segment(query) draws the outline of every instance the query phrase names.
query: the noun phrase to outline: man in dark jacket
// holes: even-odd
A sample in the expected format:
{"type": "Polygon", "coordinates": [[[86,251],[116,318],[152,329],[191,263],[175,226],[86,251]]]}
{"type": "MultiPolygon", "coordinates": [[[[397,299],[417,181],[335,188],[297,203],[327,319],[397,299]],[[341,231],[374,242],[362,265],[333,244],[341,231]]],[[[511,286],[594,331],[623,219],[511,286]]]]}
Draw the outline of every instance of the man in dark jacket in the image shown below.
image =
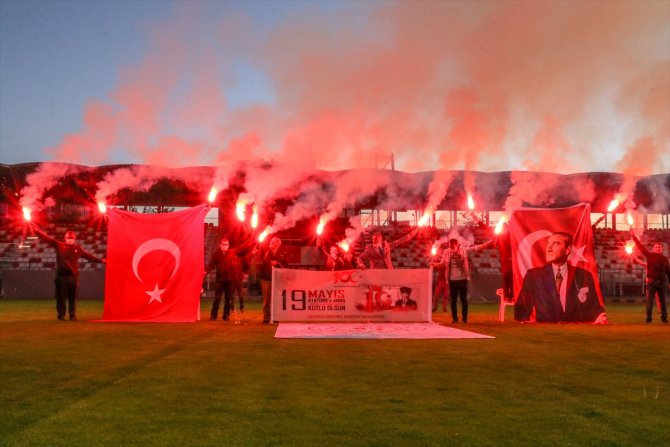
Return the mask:
{"type": "Polygon", "coordinates": [[[216,320],[218,317],[218,312],[222,296],[224,294],[224,306],[222,319],[225,321],[229,320],[233,295],[233,287],[236,274],[241,268],[241,261],[234,251],[230,249],[230,241],[226,238],[222,238],[219,243],[219,248],[214,252],[206,270],[207,274],[216,268],[216,283],[215,294],[210,315],[210,320],[216,320]]]}
{"type": "Polygon", "coordinates": [[[655,297],[658,296],[661,314],[661,320],[664,324],[668,322],[666,303],[666,292],[670,278],[670,266],[668,257],[663,255],[663,248],[662,244],[658,242],[654,243],[652,251],[649,251],[638,239],[631,228],[630,232],[633,240],[646,259],[646,290],[647,294],[646,311],[646,322],[651,324],[652,318],[652,311],[655,297]]]}
{"type": "Polygon", "coordinates": [[[384,241],[381,230],[372,230],[372,244],[367,246],[358,259],[357,263],[359,268],[365,268],[367,263],[370,269],[394,269],[391,257],[391,253],[394,248],[411,240],[419,232],[419,227],[416,227],[406,235],[394,241],[390,242],[384,241]]]}
{"type": "Polygon", "coordinates": [[[99,258],[87,252],[80,246],[75,244],[76,234],[74,231],[66,231],[64,238],[65,242],[58,241],[35,227],[35,231],[39,238],[45,241],[55,249],[56,253],[56,270],[55,283],[57,318],[59,320],[64,320],[66,312],[66,302],[69,315],[69,320],[76,321],[76,301],[78,293],[79,272],[78,265],[80,256],[92,262],[105,263],[105,259],[99,258]]]}
{"type": "Polygon", "coordinates": [[[269,248],[264,254],[261,259],[260,270],[259,276],[260,280],[263,299],[263,324],[270,324],[271,314],[272,286],[272,268],[282,268],[286,267],[286,263],[283,253],[279,251],[281,244],[281,240],[277,237],[273,237],[270,241],[269,248]]]}

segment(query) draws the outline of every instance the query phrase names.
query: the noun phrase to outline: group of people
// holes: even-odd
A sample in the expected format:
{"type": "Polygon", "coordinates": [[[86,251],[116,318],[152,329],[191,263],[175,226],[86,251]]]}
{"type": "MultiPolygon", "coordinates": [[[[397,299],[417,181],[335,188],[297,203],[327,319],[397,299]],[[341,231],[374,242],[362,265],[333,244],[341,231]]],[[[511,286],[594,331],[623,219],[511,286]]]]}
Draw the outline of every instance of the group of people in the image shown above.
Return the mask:
{"type": "MultiPolygon", "coordinates": [[[[607,315],[597,292],[593,276],[589,271],[569,264],[568,259],[573,249],[573,235],[563,232],[556,232],[549,236],[545,250],[545,266],[528,269],[515,302],[515,320],[523,322],[575,322],[608,323],[607,315]]],[[[506,223],[503,233],[482,244],[463,247],[457,238],[449,239],[447,248],[429,262],[435,273],[435,282],[432,299],[432,310],[437,312],[442,297],[442,310],[446,311],[447,296],[449,299],[452,323],[459,323],[458,300],[461,304],[461,322],[466,323],[468,319],[468,285],[471,275],[469,254],[496,245],[500,255],[502,282],[502,300],[515,301],[513,281],[512,252],[506,223]]],[[[335,245],[328,251],[318,242],[326,257],[325,270],[343,270],[355,268],[392,269],[391,253],[394,248],[408,241],[417,234],[419,228],[414,228],[410,233],[394,241],[384,241],[381,231],[375,229],[372,233],[372,241],[355,260],[349,251],[347,263],[342,261],[342,254],[335,245]]],[[[646,260],[646,304],[647,322],[651,322],[654,301],[658,300],[661,321],[667,324],[666,292],[670,283],[670,264],[661,243],[655,242],[651,251],[646,249],[631,230],[632,237],[646,260]]]]}
{"type": "MultiPolygon", "coordinates": [[[[549,236],[545,252],[545,266],[528,269],[514,306],[515,318],[519,321],[554,322],[585,322],[606,323],[608,318],[597,294],[593,275],[586,270],[570,265],[567,261],[572,250],[573,238],[569,233],[558,232],[549,236]]],[[[446,290],[449,296],[452,323],[459,323],[457,301],[461,303],[461,322],[466,323],[468,319],[468,283],[471,271],[468,257],[470,253],[482,250],[498,242],[502,264],[504,299],[514,299],[511,276],[511,250],[498,236],[482,244],[463,247],[458,239],[450,238],[448,246],[440,256],[431,259],[430,266],[437,272],[432,307],[433,311],[437,310],[440,295],[443,299],[442,310],[446,311],[446,290]]],[[[239,311],[244,312],[244,295],[242,291],[243,263],[259,251],[258,245],[250,248],[256,242],[248,241],[233,249],[228,239],[223,237],[206,267],[206,273],[216,270],[216,287],[210,315],[211,320],[217,320],[222,297],[224,299],[223,320],[228,320],[233,309],[233,296],[236,291],[240,301],[239,311]]],[[[76,305],[80,256],[92,262],[106,263],[105,259],[94,256],[75,243],[77,235],[72,231],[66,231],[63,241],[58,241],[34,226],[36,235],[53,247],[56,253],[55,295],[58,320],[76,320],[76,305]]],[[[326,256],[324,268],[328,270],[348,270],[356,268],[393,269],[391,254],[394,248],[412,239],[418,232],[418,227],[395,241],[385,241],[380,230],[372,231],[372,241],[356,259],[350,251],[342,253],[336,245],[326,250],[319,238],[317,244],[326,256]]],[[[646,273],[646,321],[651,323],[654,304],[658,299],[661,321],[667,323],[666,293],[670,282],[670,264],[660,242],[653,243],[653,250],[647,250],[631,229],[631,236],[645,259],[646,273]]],[[[272,269],[288,267],[285,257],[280,250],[281,240],[274,236],[260,258],[259,277],[263,301],[263,324],[269,324],[271,316],[272,269]]],[[[407,306],[410,291],[404,290],[400,305],[407,306]]],[[[416,301],[410,300],[410,308],[416,306],[416,301]]]]}
{"type": "MultiPolygon", "coordinates": [[[[469,253],[482,250],[490,246],[495,242],[494,238],[482,244],[467,247],[463,247],[458,239],[450,238],[448,247],[439,259],[432,259],[430,264],[438,273],[436,285],[433,296],[433,311],[437,310],[437,296],[442,293],[443,299],[443,310],[446,310],[446,290],[448,286],[452,323],[459,323],[457,304],[459,298],[461,305],[461,321],[466,323],[468,316],[468,282],[470,278],[470,265],[468,257],[469,253]]],[[[371,244],[367,245],[355,262],[349,261],[348,269],[354,268],[385,269],[393,269],[392,254],[393,249],[408,242],[418,234],[419,228],[415,227],[409,233],[393,241],[385,241],[380,230],[374,230],[371,235],[371,244]]],[[[333,269],[337,270],[336,266],[341,265],[334,261],[339,258],[337,247],[333,245],[328,253],[322,248],[327,256],[325,265],[327,270],[333,269]]],[[[417,303],[412,299],[414,309],[417,303]]],[[[354,259],[349,253],[349,260],[354,259]]]]}
{"type": "Polygon", "coordinates": [[[216,278],[215,293],[210,315],[210,320],[217,320],[220,304],[223,296],[224,301],[224,305],[222,317],[223,321],[228,321],[231,313],[234,309],[234,294],[237,293],[239,300],[239,309],[240,313],[244,313],[244,304],[243,281],[244,274],[243,263],[251,256],[255,253],[255,247],[247,254],[241,257],[241,253],[250,245],[248,241],[235,249],[231,249],[229,239],[225,237],[220,239],[218,248],[214,252],[208,264],[205,272],[206,274],[214,270],[216,271],[216,278]]]}
{"type": "Polygon", "coordinates": [[[324,246],[322,239],[319,237],[316,242],[322,253],[325,258],[324,266],[324,270],[329,271],[335,271],[350,270],[356,268],[356,264],[353,257],[353,253],[349,250],[342,250],[338,245],[332,245],[327,251],[324,246]]]}

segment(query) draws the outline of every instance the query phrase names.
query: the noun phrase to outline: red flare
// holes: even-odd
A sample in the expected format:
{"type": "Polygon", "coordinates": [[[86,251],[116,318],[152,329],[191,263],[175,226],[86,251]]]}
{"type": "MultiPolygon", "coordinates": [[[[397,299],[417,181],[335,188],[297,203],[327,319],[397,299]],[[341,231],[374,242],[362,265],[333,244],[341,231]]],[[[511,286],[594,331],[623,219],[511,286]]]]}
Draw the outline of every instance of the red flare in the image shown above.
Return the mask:
{"type": "Polygon", "coordinates": [[[607,211],[610,212],[614,211],[619,205],[620,203],[620,199],[618,195],[610,202],[607,211]]]}
{"type": "Polygon", "coordinates": [[[244,222],[246,217],[246,204],[242,201],[238,201],[236,204],[236,214],[238,219],[242,222],[244,222]]]}
{"type": "Polygon", "coordinates": [[[498,222],[495,227],[494,232],[497,235],[501,234],[503,226],[506,221],[506,220],[505,216],[501,216],[498,222]]]}
{"type": "Polygon", "coordinates": [[[423,215],[418,222],[418,226],[421,227],[426,226],[428,223],[432,215],[432,212],[426,211],[423,215]]]}
{"type": "Polygon", "coordinates": [[[26,207],[22,207],[23,217],[26,222],[32,221],[31,220],[31,212],[30,208],[26,207]]]}
{"type": "Polygon", "coordinates": [[[210,190],[208,197],[208,199],[209,203],[213,203],[218,193],[217,189],[213,186],[210,190]]]}
{"type": "Polygon", "coordinates": [[[630,241],[627,241],[625,246],[625,250],[628,255],[632,255],[633,251],[634,243],[632,240],[628,240],[630,241]]]}

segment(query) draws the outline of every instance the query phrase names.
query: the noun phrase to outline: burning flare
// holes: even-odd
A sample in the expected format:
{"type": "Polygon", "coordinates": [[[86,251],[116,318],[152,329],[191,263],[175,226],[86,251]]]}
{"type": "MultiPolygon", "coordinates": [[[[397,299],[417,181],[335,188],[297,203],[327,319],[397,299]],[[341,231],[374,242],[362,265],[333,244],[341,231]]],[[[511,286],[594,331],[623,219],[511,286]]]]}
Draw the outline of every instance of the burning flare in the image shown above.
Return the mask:
{"type": "Polygon", "coordinates": [[[213,186],[210,190],[208,197],[208,199],[209,203],[213,203],[218,193],[217,189],[213,186]]]}
{"type": "Polygon", "coordinates": [[[434,256],[437,254],[437,248],[434,244],[431,249],[431,255],[434,256]]]}
{"type": "Polygon", "coordinates": [[[632,255],[634,246],[634,242],[632,240],[628,240],[630,241],[627,241],[625,246],[625,250],[628,255],[632,255]]]}
{"type": "Polygon", "coordinates": [[[246,217],[246,204],[242,201],[238,201],[236,204],[236,214],[238,219],[242,222],[244,222],[246,217]]]}
{"type": "Polygon", "coordinates": [[[425,211],[423,215],[418,222],[418,226],[421,227],[426,226],[428,223],[432,215],[432,212],[430,211],[425,211]]]}
{"type": "Polygon", "coordinates": [[[503,227],[506,221],[506,217],[504,216],[505,215],[501,216],[498,222],[495,227],[494,232],[497,235],[501,234],[503,227]]]}
{"type": "Polygon", "coordinates": [[[631,213],[627,213],[627,222],[631,228],[634,224],[634,219],[631,213]]]}
{"type": "Polygon", "coordinates": [[[475,203],[473,197],[469,194],[468,193],[467,200],[467,205],[469,210],[474,210],[475,206],[475,203]]]}
{"type": "Polygon", "coordinates": [[[254,229],[258,227],[258,219],[259,219],[257,210],[254,206],[251,220],[251,227],[254,229]]]}
{"type": "Polygon", "coordinates": [[[341,249],[346,252],[348,252],[350,248],[349,242],[346,240],[344,240],[338,243],[338,244],[341,249]]]}
{"type": "Polygon", "coordinates": [[[317,226],[316,231],[317,235],[321,235],[323,232],[325,226],[325,222],[322,220],[320,220],[318,225],[317,226]]]}
{"type": "Polygon", "coordinates": [[[617,193],[612,200],[609,205],[607,211],[609,212],[613,212],[618,207],[625,197],[623,197],[619,194],[617,193]]]}
{"type": "Polygon", "coordinates": [[[104,214],[105,212],[106,214],[107,208],[104,202],[100,201],[97,205],[100,212],[100,213],[104,214]]]}
{"type": "Polygon", "coordinates": [[[261,232],[258,238],[259,243],[260,242],[263,242],[270,232],[269,227],[268,227],[261,232]]]}
{"type": "Polygon", "coordinates": [[[31,220],[31,212],[30,208],[24,206],[23,208],[22,206],[23,217],[26,222],[32,221],[31,220]]]}

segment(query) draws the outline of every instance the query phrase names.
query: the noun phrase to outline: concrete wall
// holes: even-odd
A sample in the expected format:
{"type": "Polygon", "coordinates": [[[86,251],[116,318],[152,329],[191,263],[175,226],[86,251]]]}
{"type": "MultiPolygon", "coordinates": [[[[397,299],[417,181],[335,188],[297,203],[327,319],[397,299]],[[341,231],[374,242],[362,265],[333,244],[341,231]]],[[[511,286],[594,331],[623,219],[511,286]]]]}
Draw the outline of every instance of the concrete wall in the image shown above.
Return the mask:
{"type": "MultiPolygon", "coordinates": [[[[55,287],[54,283],[55,273],[53,270],[17,270],[9,269],[0,271],[2,282],[3,299],[53,299],[55,296],[55,287]]],[[[105,270],[81,270],[79,278],[79,299],[103,299],[104,295],[105,270]]]]}
{"type": "MultiPolygon", "coordinates": [[[[8,269],[0,271],[0,278],[2,282],[2,297],[6,299],[53,299],[55,295],[54,286],[54,279],[55,273],[51,270],[21,270],[8,269]]],[[[496,293],[497,288],[501,287],[502,280],[500,274],[484,274],[474,273],[469,284],[469,298],[471,302],[498,302],[496,293]]],[[[80,276],[79,299],[104,299],[105,275],[105,270],[81,270],[80,276]]],[[[608,301],[639,301],[644,299],[644,292],[641,287],[636,287],[632,290],[624,290],[619,293],[611,293],[607,284],[603,284],[604,299],[608,301]]],[[[209,284],[210,288],[205,285],[205,296],[213,295],[213,284],[209,284]]],[[[255,288],[250,295],[257,295],[255,288]]]]}

